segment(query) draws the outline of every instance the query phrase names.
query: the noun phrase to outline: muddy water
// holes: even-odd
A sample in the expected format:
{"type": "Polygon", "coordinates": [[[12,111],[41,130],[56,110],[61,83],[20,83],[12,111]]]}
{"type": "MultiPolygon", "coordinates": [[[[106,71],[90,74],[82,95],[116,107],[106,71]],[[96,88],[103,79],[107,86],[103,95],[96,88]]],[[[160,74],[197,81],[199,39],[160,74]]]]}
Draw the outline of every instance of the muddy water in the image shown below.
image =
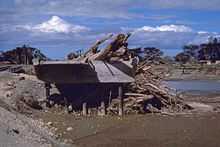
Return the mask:
{"type": "Polygon", "coordinates": [[[208,94],[219,93],[220,95],[220,81],[216,80],[182,80],[178,81],[167,81],[165,82],[168,86],[173,88],[177,90],[177,92],[189,92],[193,94],[200,94],[204,95],[208,94]]]}

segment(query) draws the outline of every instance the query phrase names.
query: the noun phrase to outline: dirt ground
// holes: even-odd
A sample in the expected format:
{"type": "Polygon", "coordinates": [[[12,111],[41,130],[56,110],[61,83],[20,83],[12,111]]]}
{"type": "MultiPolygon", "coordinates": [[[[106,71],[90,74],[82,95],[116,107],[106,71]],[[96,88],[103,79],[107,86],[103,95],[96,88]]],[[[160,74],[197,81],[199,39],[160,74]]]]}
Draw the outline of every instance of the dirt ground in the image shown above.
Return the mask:
{"type": "Polygon", "coordinates": [[[220,147],[220,142],[219,138],[220,134],[220,114],[216,113],[212,114],[198,114],[171,116],[154,115],[150,114],[146,115],[126,116],[123,118],[114,117],[98,118],[93,117],[81,118],[77,118],[68,114],[60,114],[51,116],[49,112],[41,115],[44,120],[52,122],[52,126],[58,128],[57,132],[62,138],[66,138],[68,141],[81,147],[133,147],[137,146],[156,147],[198,147],[202,146],[211,147],[220,147]],[[65,130],[70,127],[73,129],[70,131],[65,130]]]}
{"type": "Polygon", "coordinates": [[[68,142],[81,147],[133,147],[137,146],[156,147],[198,147],[202,146],[211,147],[220,147],[220,142],[219,138],[220,134],[220,115],[219,111],[213,111],[212,108],[218,108],[220,104],[219,101],[219,94],[205,95],[206,96],[197,95],[193,95],[185,93],[184,99],[190,103],[199,106],[195,110],[187,112],[183,114],[164,115],[160,114],[133,115],[125,116],[122,118],[114,116],[98,117],[76,117],[75,115],[66,113],[61,111],[57,111],[57,109],[51,109],[45,113],[44,112],[37,115],[46,122],[45,123],[51,122],[51,128],[57,128],[55,132],[62,139],[64,139],[68,142]],[[69,131],[68,128],[72,128],[69,131]]]}
{"type": "Polygon", "coordinates": [[[220,134],[220,111],[214,111],[214,107],[218,109],[220,105],[220,99],[219,94],[204,96],[206,97],[188,95],[184,98],[191,102],[198,102],[193,104],[205,111],[194,111],[176,115],[174,114],[165,115],[159,114],[133,115],[125,116],[122,118],[115,116],[97,117],[93,116],[83,117],[72,113],[70,114],[66,113],[63,108],[44,108],[41,110],[34,110],[28,106],[22,113],[18,113],[16,108],[16,97],[24,94],[29,97],[33,96],[33,101],[40,100],[45,97],[43,86],[41,82],[31,76],[8,74],[10,73],[0,73],[0,146],[10,143],[13,144],[12,147],[27,146],[51,146],[62,147],[67,144],[71,144],[71,146],[88,147],[133,147],[137,146],[156,147],[198,147],[202,146],[211,147],[220,147],[220,142],[219,138],[220,134]],[[211,106],[207,108],[206,103],[211,106]],[[203,105],[199,103],[204,103],[203,105]]]}

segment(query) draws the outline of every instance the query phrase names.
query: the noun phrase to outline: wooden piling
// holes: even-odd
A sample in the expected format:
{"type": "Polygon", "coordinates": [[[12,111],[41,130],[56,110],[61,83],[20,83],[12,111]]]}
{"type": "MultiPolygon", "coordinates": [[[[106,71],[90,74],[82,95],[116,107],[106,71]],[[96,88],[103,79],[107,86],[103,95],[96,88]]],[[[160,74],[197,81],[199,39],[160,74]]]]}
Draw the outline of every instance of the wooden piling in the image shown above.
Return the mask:
{"type": "Polygon", "coordinates": [[[45,87],[46,101],[46,105],[47,107],[51,107],[53,104],[53,102],[49,100],[50,96],[50,91],[51,87],[49,83],[45,83],[45,87]]]}
{"type": "Polygon", "coordinates": [[[101,103],[101,114],[102,116],[106,115],[106,111],[105,102],[103,100],[101,103]]]}
{"type": "Polygon", "coordinates": [[[124,112],[123,105],[124,105],[123,94],[123,88],[121,84],[118,88],[118,97],[120,101],[119,102],[119,116],[123,116],[124,112]]]}
{"type": "Polygon", "coordinates": [[[87,104],[88,103],[84,102],[82,108],[83,106],[83,116],[86,116],[87,114],[87,104]]]}
{"type": "Polygon", "coordinates": [[[51,87],[49,83],[45,83],[46,97],[47,101],[49,99],[50,95],[50,91],[51,87]]]}

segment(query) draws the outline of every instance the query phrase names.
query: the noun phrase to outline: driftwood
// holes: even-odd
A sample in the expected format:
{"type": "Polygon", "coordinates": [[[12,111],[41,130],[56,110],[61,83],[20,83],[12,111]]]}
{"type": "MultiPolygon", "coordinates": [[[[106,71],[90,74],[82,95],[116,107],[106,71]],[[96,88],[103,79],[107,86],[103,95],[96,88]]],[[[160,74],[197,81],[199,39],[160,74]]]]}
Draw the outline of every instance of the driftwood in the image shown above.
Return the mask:
{"type": "Polygon", "coordinates": [[[142,97],[147,96],[145,94],[135,93],[126,93],[123,95],[128,96],[138,96],[142,97]]]}
{"type": "Polygon", "coordinates": [[[86,62],[90,57],[98,53],[98,51],[99,45],[100,45],[109,39],[114,35],[112,34],[111,34],[106,37],[100,40],[96,41],[96,43],[92,46],[91,46],[87,52],[83,55],[81,59],[86,62]]]}
{"type": "MultiPolygon", "coordinates": [[[[136,69],[135,83],[130,84],[130,85],[127,90],[129,92],[125,93],[125,100],[124,98],[125,106],[125,112],[130,113],[144,113],[148,112],[157,113],[163,113],[163,110],[166,109],[166,113],[180,112],[184,110],[185,109],[192,109],[192,107],[188,106],[176,92],[175,90],[170,88],[166,86],[162,83],[164,73],[162,71],[158,74],[155,73],[155,71],[154,67],[158,65],[153,64],[150,60],[154,55],[153,54],[150,58],[146,59],[140,63],[139,64],[137,70],[136,69]]],[[[114,111],[114,113],[117,113],[117,104],[113,103],[113,105],[111,111],[114,111]]]]}
{"type": "MultiPolygon", "coordinates": [[[[74,60],[84,62],[88,62],[92,60],[100,60],[107,61],[111,58],[116,56],[117,57],[123,58],[128,51],[128,47],[127,49],[128,44],[127,41],[128,39],[131,35],[131,33],[127,33],[129,34],[118,34],[113,40],[106,48],[102,49],[99,51],[98,49],[101,44],[113,37],[113,34],[111,34],[100,40],[96,41],[96,43],[89,48],[84,54],[75,59],[76,58],[71,58],[74,60]],[[119,50],[121,49],[124,51],[120,51],[119,50]],[[118,54],[118,50],[119,52],[118,54]]],[[[128,57],[128,54],[127,55],[128,57]]]]}
{"type": "Polygon", "coordinates": [[[89,53],[93,53],[94,54],[98,52],[98,49],[99,45],[100,45],[106,41],[113,37],[113,34],[109,34],[109,35],[102,39],[97,41],[96,42],[94,45],[92,45],[84,55],[86,57],[89,53]]]}
{"type": "Polygon", "coordinates": [[[115,52],[120,49],[120,48],[124,46],[126,47],[127,45],[127,43],[126,43],[128,39],[131,35],[132,34],[123,35],[125,34],[120,34],[118,35],[117,35],[113,41],[104,49],[93,59],[98,60],[108,60],[108,58],[110,58],[114,52],[115,52]]]}

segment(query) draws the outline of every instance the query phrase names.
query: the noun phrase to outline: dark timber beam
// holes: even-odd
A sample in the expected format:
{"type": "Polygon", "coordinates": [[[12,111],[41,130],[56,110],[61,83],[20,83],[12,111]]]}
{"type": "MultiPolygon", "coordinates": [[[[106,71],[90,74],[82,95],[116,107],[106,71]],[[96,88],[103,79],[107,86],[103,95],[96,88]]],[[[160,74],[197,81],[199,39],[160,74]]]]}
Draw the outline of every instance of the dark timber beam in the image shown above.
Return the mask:
{"type": "Polygon", "coordinates": [[[50,91],[51,87],[50,83],[45,83],[46,97],[47,101],[49,99],[50,95],[50,91]]]}
{"type": "Polygon", "coordinates": [[[46,106],[51,107],[52,103],[51,101],[50,103],[50,98],[49,100],[50,96],[50,91],[51,87],[50,83],[45,83],[45,87],[46,99],[46,106]]]}
{"type": "Polygon", "coordinates": [[[124,105],[123,90],[123,86],[121,85],[119,85],[118,90],[118,97],[120,101],[119,102],[119,116],[123,116],[124,114],[124,107],[123,109],[124,105]]]}
{"type": "Polygon", "coordinates": [[[82,109],[83,113],[82,111],[83,115],[83,116],[87,116],[88,112],[87,114],[87,103],[85,102],[84,101],[82,105],[82,109]]]}

